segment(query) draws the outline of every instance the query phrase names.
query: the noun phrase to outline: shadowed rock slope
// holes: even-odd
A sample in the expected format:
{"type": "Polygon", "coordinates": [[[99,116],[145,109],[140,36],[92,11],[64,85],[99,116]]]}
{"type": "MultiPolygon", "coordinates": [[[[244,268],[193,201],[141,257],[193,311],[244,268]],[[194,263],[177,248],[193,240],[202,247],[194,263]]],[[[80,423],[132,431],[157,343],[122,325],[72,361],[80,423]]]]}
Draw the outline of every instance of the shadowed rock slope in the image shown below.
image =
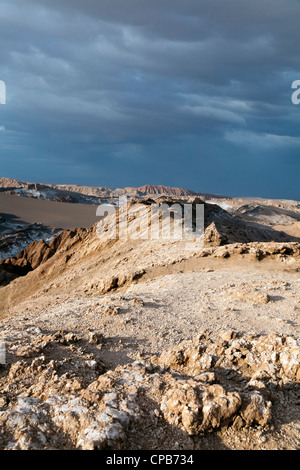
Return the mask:
{"type": "Polygon", "coordinates": [[[51,258],[58,252],[63,252],[68,250],[77,243],[83,241],[88,230],[82,229],[77,229],[72,231],[67,230],[60,233],[56,236],[48,243],[43,240],[35,241],[19,253],[14,257],[5,259],[0,262],[0,286],[5,285],[20,276],[24,276],[35,269],[46,261],[51,258]]]}

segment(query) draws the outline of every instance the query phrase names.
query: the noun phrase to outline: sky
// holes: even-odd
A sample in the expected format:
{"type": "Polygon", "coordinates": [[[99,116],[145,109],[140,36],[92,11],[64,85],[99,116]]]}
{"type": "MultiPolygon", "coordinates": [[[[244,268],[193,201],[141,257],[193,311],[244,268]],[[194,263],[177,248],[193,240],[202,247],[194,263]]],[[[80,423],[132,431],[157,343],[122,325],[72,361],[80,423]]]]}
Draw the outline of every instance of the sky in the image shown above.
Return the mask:
{"type": "Polygon", "coordinates": [[[157,184],[187,188],[197,191],[237,196],[255,196],[300,200],[299,182],[300,166],[300,106],[292,103],[292,83],[300,78],[300,0],[20,0],[0,0],[0,79],[6,84],[6,104],[0,104],[0,175],[21,180],[46,183],[117,187],[157,184]]]}

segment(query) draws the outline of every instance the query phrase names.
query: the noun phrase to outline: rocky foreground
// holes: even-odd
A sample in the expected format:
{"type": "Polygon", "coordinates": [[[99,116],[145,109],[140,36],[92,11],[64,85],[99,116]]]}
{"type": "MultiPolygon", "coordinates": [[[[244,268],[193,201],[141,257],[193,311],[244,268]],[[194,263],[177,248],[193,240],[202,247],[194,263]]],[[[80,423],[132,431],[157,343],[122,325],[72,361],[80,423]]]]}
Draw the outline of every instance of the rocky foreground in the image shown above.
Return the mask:
{"type": "Polygon", "coordinates": [[[139,356],[134,362],[108,371],[101,355],[107,339],[102,334],[88,333],[82,337],[70,331],[42,331],[37,327],[24,327],[24,331],[16,331],[13,338],[7,337],[7,364],[1,366],[0,385],[0,449],[36,449],[227,449],[299,449],[300,387],[300,341],[291,336],[271,334],[267,335],[243,334],[230,330],[216,334],[204,330],[196,332],[196,337],[158,355],[147,357],[139,356]]]}

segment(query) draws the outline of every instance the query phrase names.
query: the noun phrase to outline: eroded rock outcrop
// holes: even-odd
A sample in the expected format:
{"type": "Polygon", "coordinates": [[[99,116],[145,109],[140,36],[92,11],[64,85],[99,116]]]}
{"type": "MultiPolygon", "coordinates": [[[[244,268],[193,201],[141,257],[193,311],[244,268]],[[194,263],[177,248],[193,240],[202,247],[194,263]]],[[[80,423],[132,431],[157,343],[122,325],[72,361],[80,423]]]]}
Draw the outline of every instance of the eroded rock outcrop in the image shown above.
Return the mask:
{"type": "Polygon", "coordinates": [[[272,259],[280,261],[296,259],[300,258],[300,243],[296,242],[270,242],[266,243],[262,242],[253,242],[251,243],[237,243],[227,244],[223,246],[217,246],[205,247],[197,253],[197,257],[205,257],[210,256],[218,258],[227,258],[231,256],[246,256],[259,261],[265,259],[272,259]]]}
{"type": "Polygon", "coordinates": [[[32,242],[30,245],[20,252],[14,257],[2,260],[0,263],[0,286],[5,285],[14,279],[20,276],[24,276],[29,272],[35,269],[56,254],[60,250],[68,250],[76,243],[83,241],[88,231],[85,229],[76,229],[74,230],[66,230],[62,231],[49,242],[42,240],[32,242]]]}

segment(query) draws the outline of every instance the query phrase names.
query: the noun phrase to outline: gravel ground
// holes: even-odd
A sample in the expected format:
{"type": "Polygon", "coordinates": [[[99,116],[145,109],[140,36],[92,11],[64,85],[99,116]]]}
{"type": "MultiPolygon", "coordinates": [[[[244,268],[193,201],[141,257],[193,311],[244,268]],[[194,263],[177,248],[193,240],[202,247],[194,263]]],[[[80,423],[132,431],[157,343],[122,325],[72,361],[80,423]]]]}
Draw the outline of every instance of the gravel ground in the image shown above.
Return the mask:
{"type": "Polygon", "coordinates": [[[111,294],[71,298],[66,295],[28,301],[19,308],[13,322],[9,318],[2,322],[2,337],[26,333],[28,328],[38,327],[44,331],[65,329],[80,333],[89,331],[103,334],[109,339],[104,347],[105,359],[113,367],[135,360],[137,354],[156,354],[187,339],[192,339],[202,328],[215,332],[230,329],[245,333],[267,334],[272,333],[300,336],[300,281],[298,273],[277,272],[273,270],[235,269],[231,266],[227,269],[217,270],[206,269],[202,271],[170,274],[134,283],[127,288],[111,294]]]}

